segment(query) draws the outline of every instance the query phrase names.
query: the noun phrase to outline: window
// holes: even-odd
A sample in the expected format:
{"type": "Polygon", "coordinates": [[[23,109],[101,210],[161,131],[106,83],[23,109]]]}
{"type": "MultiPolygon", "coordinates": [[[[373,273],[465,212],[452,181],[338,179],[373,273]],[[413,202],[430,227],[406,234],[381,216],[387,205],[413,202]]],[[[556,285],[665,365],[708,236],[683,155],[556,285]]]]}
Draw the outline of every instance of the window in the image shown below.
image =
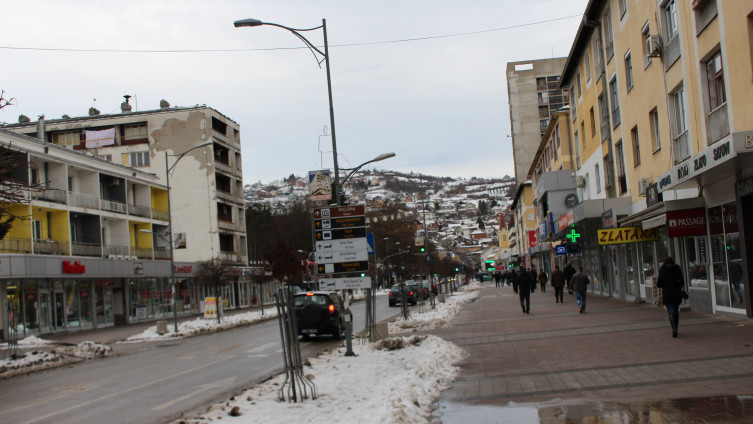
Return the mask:
{"type": "Polygon", "coordinates": [[[591,133],[591,137],[595,137],[596,134],[595,133],[596,126],[595,121],[595,116],[593,106],[590,110],[590,123],[591,133]]]}
{"type": "Polygon", "coordinates": [[[601,192],[601,180],[599,164],[595,164],[595,176],[596,192],[599,193],[601,192]]]}
{"type": "Polygon", "coordinates": [[[577,118],[577,103],[576,99],[575,94],[574,84],[571,84],[569,89],[570,93],[570,103],[571,109],[572,119],[574,122],[577,118]]]}
{"type": "Polygon", "coordinates": [[[546,90],[547,88],[547,86],[546,77],[538,77],[536,78],[537,86],[537,90],[546,90]]]}
{"type": "Polygon", "coordinates": [[[578,131],[575,131],[574,136],[574,143],[576,150],[576,163],[578,168],[582,167],[581,166],[580,155],[580,144],[578,131]]]}
{"type": "Polygon", "coordinates": [[[73,146],[80,144],[80,131],[66,131],[62,132],[51,133],[51,139],[52,143],[68,148],[73,148],[73,146]]]}
{"type": "Polygon", "coordinates": [[[625,67],[625,74],[627,91],[629,92],[633,87],[634,82],[633,81],[633,74],[632,67],[631,54],[629,50],[624,57],[625,67]]]}
{"type": "Polygon", "coordinates": [[[627,10],[627,7],[626,0],[618,0],[618,4],[620,16],[621,19],[624,16],[627,10]]]}
{"type": "Polygon", "coordinates": [[[672,40],[676,35],[678,31],[677,20],[677,14],[675,0],[670,0],[663,6],[664,19],[666,30],[666,34],[667,40],[672,40]]]}
{"type": "Polygon", "coordinates": [[[538,95],[538,102],[540,105],[549,103],[548,96],[548,92],[539,92],[538,95]]]}
{"type": "Polygon", "coordinates": [[[576,75],[576,82],[578,99],[582,98],[582,90],[581,75],[579,70],[576,75]]]}
{"type": "Polygon", "coordinates": [[[584,58],[585,64],[586,80],[587,82],[591,80],[591,67],[589,53],[588,49],[586,49],[585,56],[584,58]]]}
{"type": "Polygon", "coordinates": [[[655,152],[661,149],[660,128],[658,111],[656,107],[649,113],[649,120],[651,133],[652,151],[655,152]]]}
{"type": "Polygon", "coordinates": [[[642,51],[644,62],[644,69],[652,62],[652,58],[648,56],[650,53],[650,47],[649,43],[650,37],[650,27],[648,21],[644,26],[641,31],[642,43],[642,51]]]}
{"type": "Polygon", "coordinates": [[[706,64],[710,108],[712,111],[726,102],[726,96],[724,82],[724,75],[721,55],[721,51],[718,51],[706,64]]]}
{"type": "Polygon", "coordinates": [[[616,158],[617,163],[615,164],[619,190],[620,195],[627,193],[627,184],[624,166],[624,154],[623,150],[622,139],[615,144],[616,158]]]}
{"type": "Polygon", "coordinates": [[[99,158],[109,162],[113,161],[112,160],[112,156],[111,154],[107,154],[105,155],[100,155],[98,156],[99,158]]]}
{"type": "Polygon", "coordinates": [[[540,120],[540,133],[543,135],[545,133],[548,126],[548,122],[550,122],[546,119],[542,120],[540,120]]]}
{"type": "Polygon", "coordinates": [[[134,140],[148,139],[147,132],[147,126],[145,122],[140,124],[132,124],[123,126],[123,137],[125,141],[134,140]]]}
{"type": "MultiPolygon", "coordinates": [[[[613,175],[612,170],[611,157],[609,154],[603,158],[603,165],[605,182],[604,186],[606,190],[609,190],[612,186],[613,175]]],[[[610,197],[612,196],[614,195],[610,195],[610,197]]]]}
{"type": "Polygon", "coordinates": [[[594,71],[596,82],[600,79],[602,71],[602,62],[601,41],[600,36],[596,32],[594,40],[594,49],[593,47],[594,56],[593,60],[594,64],[594,71]]]}
{"type": "Polygon", "coordinates": [[[611,19],[611,10],[608,9],[605,14],[603,18],[604,36],[606,53],[607,55],[607,64],[614,55],[614,50],[613,35],[611,19]]]}
{"type": "Polygon", "coordinates": [[[32,220],[32,234],[33,240],[38,241],[43,239],[42,234],[42,228],[41,221],[39,220],[32,220]]]}
{"type": "Polygon", "coordinates": [[[634,168],[641,164],[640,151],[640,147],[638,129],[636,125],[631,131],[631,136],[633,152],[633,160],[634,168]]]}
{"type": "Polygon", "coordinates": [[[549,109],[547,105],[541,105],[543,106],[539,106],[539,117],[541,118],[545,118],[549,117],[549,109]]]}
{"type": "Polygon", "coordinates": [[[128,166],[135,167],[142,167],[150,165],[150,159],[149,152],[134,152],[130,154],[130,165],[128,166]]]}
{"type": "Polygon", "coordinates": [[[693,7],[695,16],[696,30],[697,35],[701,33],[713,20],[717,15],[717,7],[716,0],[705,0],[703,1],[694,1],[693,7]]]}
{"type": "Polygon", "coordinates": [[[617,80],[614,76],[609,83],[609,93],[611,100],[611,111],[613,128],[615,128],[621,123],[620,106],[618,94],[617,80]]]}
{"type": "Polygon", "coordinates": [[[582,138],[581,143],[582,141],[582,146],[585,148],[587,141],[585,129],[585,122],[581,120],[580,129],[581,127],[580,132],[582,138]]]}
{"type": "Polygon", "coordinates": [[[687,132],[685,101],[684,88],[681,87],[671,93],[672,121],[671,125],[673,141],[674,162],[678,163],[685,159],[689,156],[687,138],[688,130],[687,132]]]}
{"type": "Polygon", "coordinates": [[[603,141],[609,138],[609,114],[607,105],[603,94],[598,97],[598,103],[600,123],[601,141],[603,141]]]}

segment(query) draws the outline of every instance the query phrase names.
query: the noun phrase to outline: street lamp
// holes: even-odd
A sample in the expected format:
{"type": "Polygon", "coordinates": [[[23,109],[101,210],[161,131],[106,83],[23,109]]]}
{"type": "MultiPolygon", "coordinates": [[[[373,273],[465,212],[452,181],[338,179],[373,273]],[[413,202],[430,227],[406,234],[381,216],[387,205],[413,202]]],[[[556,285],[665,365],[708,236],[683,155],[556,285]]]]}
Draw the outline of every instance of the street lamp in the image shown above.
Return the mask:
{"type": "MultiPolygon", "coordinates": [[[[179,154],[175,154],[171,155],[165,152],[166,183],[167,193],[168,221],[168,244],[170,251],[170,277],[172,297],[174,328],[176,335],[178,331],[177,314],[176,288],[174,265],[174,242],[172,229],[171,210],[170,193],[171,189],[170,184],[170,173],[184,156],[191,151],[214,144],[211,142],[205,142],[189,149],[179,154]],[[178,156],[174,163],[170,167],[168,162],[169,156],[178,156]]],[[[147,230],[142,230],[143,232],[147,232],[147,230]]],[[[163,237],[165,236],[157,235],[163,237]]]]}
{"type": "MultiPolygon", "coordinates": [[[[255,27],[265,25],[278,27],[289,31],[301,40],[316,56],[317,52],[323,59],[326,66],[330,119],[332,145],[334,169],[335,176],[334,185],[337,205],[341,204],[339,189],[339,177],[337,153],[335,124],[333,106],[330,70],[330,64],[328,48],[328,43],[326,27],[326,19],[322,19],[322,26],[305,29],[297,29],[273,23],[263,22],[257,19],[250,18],[248,19],[238,20],[234,22],[234,27],[255,27]],[[316,30],[322,28],[324,41],[324,53],[301,34],[300,32],[316,30]]],[[[322,61],[317,60],[320,67],[322,61]]]]}
{"type": "Polygon", "coordinates": [[[338,199],[337,204],[340,205],[342,200],[340,197],[340,188],[345,186],[348,181],[355,173],[364,166],[368,164],[384,160],[396,156],[395,152],[390,152],[381,154],[372,159],[361,164],[353,168],[340,168],[340,170],[346,171],[350,171],[340,184],[336,183],[334,189],[336,190],[337,194],[336,198],[338,199]]]}

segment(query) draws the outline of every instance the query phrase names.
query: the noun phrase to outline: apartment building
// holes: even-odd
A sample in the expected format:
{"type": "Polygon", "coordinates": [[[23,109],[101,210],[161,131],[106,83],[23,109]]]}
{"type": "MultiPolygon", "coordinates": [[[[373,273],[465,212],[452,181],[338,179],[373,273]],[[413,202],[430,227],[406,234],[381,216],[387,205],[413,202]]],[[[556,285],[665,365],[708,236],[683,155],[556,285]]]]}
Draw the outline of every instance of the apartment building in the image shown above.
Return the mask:
{"type": "Polygon", "coordinates": [[[753,5],[748,2],[705,0],[590,0],[560,78],[561,87],[570,93],[571,135],[575,149],[578,193],[581,202],[560,219],[568,220],[579,235],[578,253],[569,258],[586,268],[596,282],[592,290],[617,297],[659,303],[655,282],[662,258],[672,255],[683,266],[688,284],[690,308],[706,312],[725,311],[752,314],[749,270],[753,257],[750,234],[751,196],[753,192],[753,101],[753,5]],[[563,218],[590,200],[604,204],[580,217],[563,218]]]}
{"type": "MultiPolygon", "coordinates": [[[[216,110],[205,106],[171,108],[165,101],[159,109],[133,112],[126,96],[120,114],[102,115],[92,107],[88,116],[47,120],[42,117],[35,123],[22,118],[18,124],[5,125],[5,129],[42,141],[50,152],[74,153],[93,161],[92,169],[100,165],[117,167],[129,175],[147,175],[161,190],[144,187],[125,178],[106,178],[99,183],[92,175],[79,176],[77,169],[40,164],[31,168],[31,181],[37,180],[49,185],[50,196],[58,196],[58,202],[84,202],[82,207],[128,215],[128,219],[113,219],[109,216],[79,217],[69,213],[61,213],[58,223],[62,228],[69,219],[73,234],[88,234],[88,239],[80,240],[92,245],[88,252],[76,243],[66,248],[50,245],[48,254],[67,256],[98,256],[107,261],[166,261],[170,259],[169,233],[172,229],[176,278],[187,285],[177,290],[185,306],[180,312],[197,313],[202,307],[200,300],[209,294],[202,285],[193,288],[192,273],[197,262],[217,257],[236,268],[237,278],[223,289],[221,293],[225,307],[243,307],[253,303],[256,296],[250,284],[246,242],[239,126],[216,110]],[[116,237],[128,232],[129,244],[115,243],[116,237]],[[154,219],[146,222],[134,220],[132,216],[154,219]]],[[[155,319],[170,305],[169,296],[159,308],[151,306],[124,315],[127,322],[143,319],[155,319]]],[[[156,290],[147,284],[132,295],[150,300],[144,304],[153,305],[156,290]]],[[[170,276],[169,265],[162,276],[170,276]]]]}

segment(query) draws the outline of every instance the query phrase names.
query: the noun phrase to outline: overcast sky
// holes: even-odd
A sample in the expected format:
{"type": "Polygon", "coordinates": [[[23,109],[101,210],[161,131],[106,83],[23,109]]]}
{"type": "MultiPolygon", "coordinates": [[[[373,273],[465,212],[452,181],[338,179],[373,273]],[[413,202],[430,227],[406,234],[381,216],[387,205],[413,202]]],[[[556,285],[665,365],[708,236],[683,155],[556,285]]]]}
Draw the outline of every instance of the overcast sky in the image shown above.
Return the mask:
{"type": "MultiPolygon", "coordinates": [[[[174,106],[208,105],[241,124],[244,183],[270,180],[333,166],[331,138],[322,134],[331,133],[325,67],[319,68],[313,56],[292,33],[276,27],[234,28],[233,21],[250,17],[295,28],[311,28],[327,22],[339,167],[356,166],[384,152],[395,152],[397,157],[373,165],[378,168],[455,177],[500,177],[514,175],[505,71],[507,62],[567,56],[587,0],[386,0],[369,2],[340,0],[270,1],[244,0],[15,1],[0,0],[3,30],[0,36],[0,86],[15,104],[0,111],[0,122],[17,122],[18,116],[59,118],[64,114],[83,117],[93,105],[104,114],[117,112],[125,94],[132,95],[137,110],[157,109],[162,98],[174,106]]],[[[302,33],[315,45],[323,46],[322,30],[302,33]]]]}

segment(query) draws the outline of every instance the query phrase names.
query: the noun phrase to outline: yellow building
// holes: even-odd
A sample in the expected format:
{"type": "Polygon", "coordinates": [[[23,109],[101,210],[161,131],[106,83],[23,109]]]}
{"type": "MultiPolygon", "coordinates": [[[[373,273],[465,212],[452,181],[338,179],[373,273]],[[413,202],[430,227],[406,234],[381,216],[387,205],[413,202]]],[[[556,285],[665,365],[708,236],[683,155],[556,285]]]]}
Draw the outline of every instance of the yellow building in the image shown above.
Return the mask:
{"type": "Polygon", "coordinates": [[[561,86],[570,92],[571,132],[574,147],[579,204],[573,208],[571,221],[580,240],[578,259],[591,274],[595,291],[621,298],[659,302],[652,293],[661,259],[673,255],[682,266],[689,282],[691,308],[708,312],[723,310],[752,314],[749,268],[753,259],[753,244],[747,249],[745,234],[753,225],[744,221],[753,209],[753,101],[753,4],[744,1],[692,0],[589,0],[561,77],[561,86]],[[633,227],[656,232],[656,240],[606,245],[599,244],[599,230],[612,226],[633,227]],[[579,218],[578,208],[586,210],[579,218]]]}

